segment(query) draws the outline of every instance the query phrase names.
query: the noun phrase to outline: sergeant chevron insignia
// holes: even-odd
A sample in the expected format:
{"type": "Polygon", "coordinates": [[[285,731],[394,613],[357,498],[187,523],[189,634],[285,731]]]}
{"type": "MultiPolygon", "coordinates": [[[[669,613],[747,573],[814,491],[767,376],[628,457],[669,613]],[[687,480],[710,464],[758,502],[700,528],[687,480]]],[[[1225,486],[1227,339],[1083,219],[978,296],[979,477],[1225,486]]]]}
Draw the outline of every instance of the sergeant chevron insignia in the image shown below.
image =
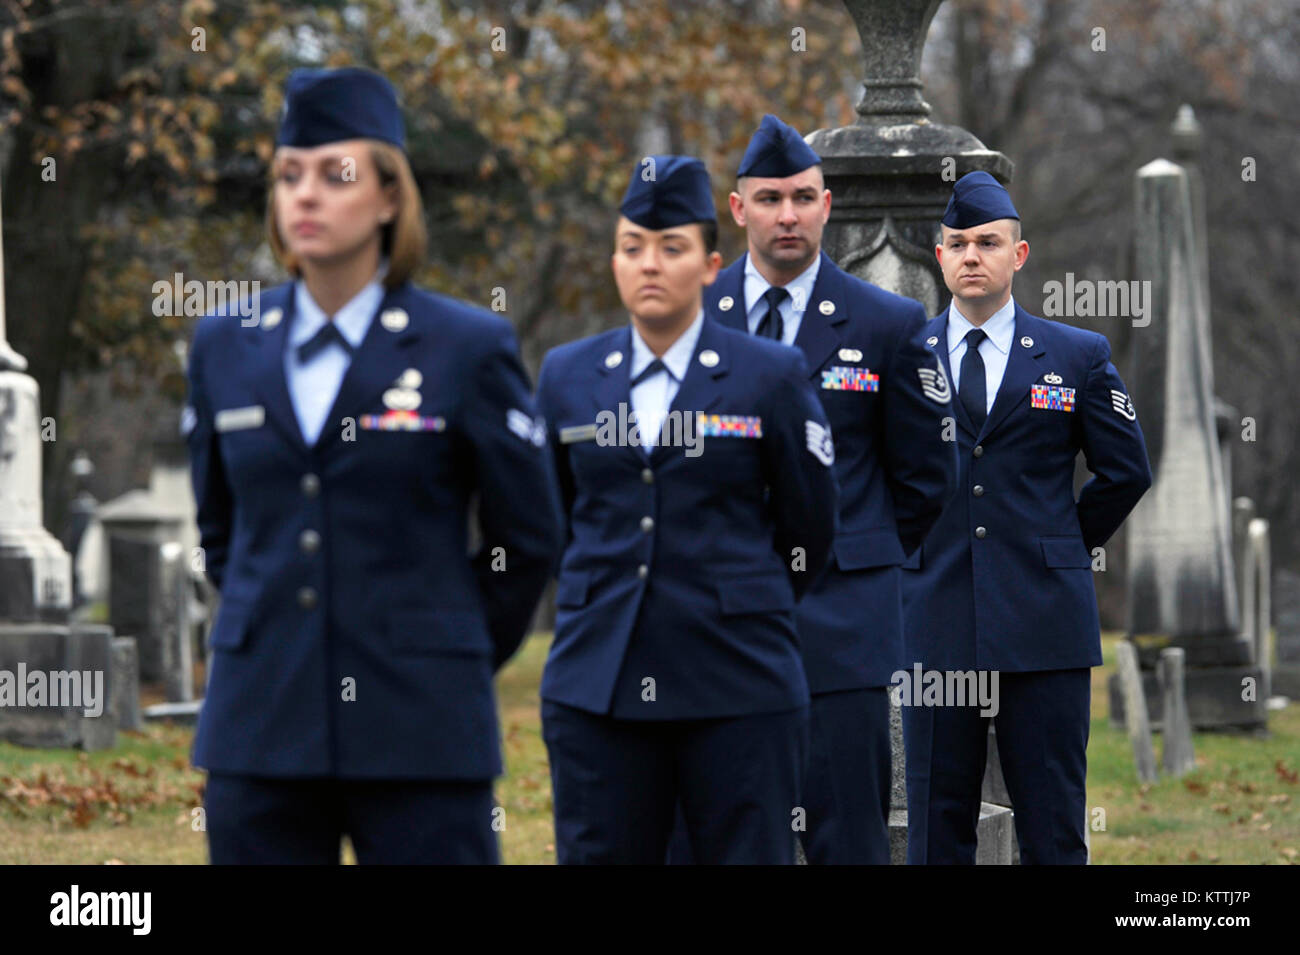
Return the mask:
{"type": "Polygon", "coordinates": [[[831,432],[828,428],[815,421],[807,420],[805,424],[807,448],[810,453],[825,466],[831,466],[834,462],[834,447],[831,432]]]}
{"type": "Polygon", "coordinates": [[[951,392],[948,380],[941,364],[933,369],[922,367],[918,368],[917,372],[920,379],[922,390],[926,397],[939,404],[948,404],[951,399],[951,392]]]}
{"type": "Polygon", "coordinates": [[[1112,388],[1110,392],[1111,396],[1113,410],[1122,417],[1133,422],[1136,418],[1136,412],[1130,397],[1123,392],[1112,388]]]}

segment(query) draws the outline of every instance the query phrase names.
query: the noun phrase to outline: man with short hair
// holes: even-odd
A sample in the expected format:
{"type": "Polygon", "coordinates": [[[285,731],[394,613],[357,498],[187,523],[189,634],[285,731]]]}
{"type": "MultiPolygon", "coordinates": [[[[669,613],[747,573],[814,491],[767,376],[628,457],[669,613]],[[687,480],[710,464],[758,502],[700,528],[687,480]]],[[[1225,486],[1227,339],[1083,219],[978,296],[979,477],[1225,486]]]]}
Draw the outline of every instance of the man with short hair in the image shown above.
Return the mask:
{"type": "Polygon", "coordinates": [[[927,343],[940,355],[958,398],[959,490],[905,570],[903,587],[909,656],[928,671],[998,671],[995,715],[983,716],[977,705],[904,705],[910,863],[973,863],[989,720],[994,719],[1001,766],[1013,805],[1022,863],[1084,863],[1086,748],[1089,729],[1090,667],[1102,664],[1091,552],[1109,539],[1152,482],[1142,433],[1104,336],[1030,315],[1011,298],[1012,278],[1029,257],[1017,212],[1006,190],[988,173],[974,171],[956,182],[935,250],[953,303],[926,326],[927,343]],[[1075,502],[1073,481],[1079,451],[1093,475],[1075,502]]]}
{"type": "Polygon", "coordinates": [[[818,157],[793,128],[767,114],[748,145],[729,204],[735,222],[746,229],[749,250],[706,290],[706,308],[719,322],[753,336],[782,342],[801,351],[834,437],[840,501],[833,560],[802,597],[796,615],[811,697],[811,748],[802,801],[807,827],[801,838],[809,863],[889,863],[888,817],[891,783],[888,684],[903,661],[900,563],[918,547],[955,487],[955,444],[944,436],[944,420],[951,415],[947,385],[933,355],[918,336],[927,318],[921,304],[886,291],[842,271],[820,248],[831,205],[818,157]]]}

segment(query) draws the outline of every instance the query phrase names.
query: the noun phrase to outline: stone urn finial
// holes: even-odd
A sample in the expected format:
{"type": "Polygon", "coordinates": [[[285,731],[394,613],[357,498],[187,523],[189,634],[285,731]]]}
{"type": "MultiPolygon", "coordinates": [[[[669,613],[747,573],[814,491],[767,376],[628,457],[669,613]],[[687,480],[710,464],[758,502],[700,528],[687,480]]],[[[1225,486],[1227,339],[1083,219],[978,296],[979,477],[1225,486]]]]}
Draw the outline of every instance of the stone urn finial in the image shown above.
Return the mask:
{"type": "Polygon", "coordinates": [[[943,0],[843,0],[860,34],[865,66],[862,96],[856,107],[861,122],[878,125],[892,125],[927,121],[931,107],[923,100],[920,73],[921,58],[930,22],[943,0]]]}

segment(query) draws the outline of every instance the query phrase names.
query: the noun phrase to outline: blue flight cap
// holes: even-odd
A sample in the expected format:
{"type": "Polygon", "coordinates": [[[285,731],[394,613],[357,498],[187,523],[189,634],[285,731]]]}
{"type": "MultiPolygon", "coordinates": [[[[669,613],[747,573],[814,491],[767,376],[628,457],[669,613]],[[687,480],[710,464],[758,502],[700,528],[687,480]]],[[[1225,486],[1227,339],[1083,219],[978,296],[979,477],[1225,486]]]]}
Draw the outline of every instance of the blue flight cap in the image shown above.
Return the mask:
{"type": "Polygon", "coordinates": [[[672,155],[647,156],[638,161],[620,205],[622,215],[639,226],[656,231],[684,224],[702,222],[716,222],[716,215],[709,175],[703,161],[692,157],[672,155]]]}
{"type": "Polygon", "coordinates": [[[349,67],[334,69],[297,69],[290,74],[286,86],[284,106],[277,144],[298,147],[312,147],[338,141],[361,138],[382,140],[404,149],[404,125],[395,90],[386,78],[370,70],[349,67]]]}
{"type": "Polygon", "coordinates": [[[1008,218],[1021,219],[1007,191],[989,172],[975,171],[960,178],[954,185],[951,197],[942,220],[943,225],[957,229],[964,229],[999,219],[1008,218]]]}
{"type": "Polygon", "coordinates": [[[767,178],[782,178],[790,176],[821,163],[821,159],[806,143],[797,131],[772,114],[766,114],[750,141],[739,167],[737,177],[753,176],[767,178]]]}

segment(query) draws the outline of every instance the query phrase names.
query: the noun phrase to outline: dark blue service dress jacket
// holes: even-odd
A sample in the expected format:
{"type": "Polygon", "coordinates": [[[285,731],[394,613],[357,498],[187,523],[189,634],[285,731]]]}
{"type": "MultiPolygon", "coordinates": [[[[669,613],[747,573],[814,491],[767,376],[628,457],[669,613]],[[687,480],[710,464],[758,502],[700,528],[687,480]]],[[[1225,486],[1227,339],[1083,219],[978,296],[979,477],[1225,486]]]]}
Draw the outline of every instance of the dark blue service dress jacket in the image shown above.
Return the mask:
{"type": "Polygon", "coordinates": [[[597,426],[630,405],[631,328],[625,327],[558,347],[547,355],[539,376],[539,408],[548,425],[563,506],[567,543],[558,579],[556,632],[540,688],[544,699],[626,719],[669,720],[740,716],[794,709],[810,700],[794,620],[795,602],[821,571],[833,540],[837,499],[831,434],[798,350],[728,330],[706,317],[687,373],[669,410],[700,417],[700,454],[663,442],[648,454],[639,446],[613,441],[597,426]],[[646,700],[646,678],[653,680],[653,702],[646,700]]]}
{"type": "Polygon", "coordinates": [[[206,572],[222,596],[212,633],[210,680],[195,739],[195,764],[211,771],[266,776],[484,780],[502,771],[492,674],[519,646],[558,553],[557,507],[548,450],[509,325],[497,315],[407,284],[387,293],[352,361],[318,442],[305,445],[287,390],[282,357],[295,303],[291,283],[262,294],[259,323],[246,328],[238,315],[210,315],[198,324],[189,369],[188,442],[206,572]],[[481,541],[475,554],[469,553],[472,515],[481,541]]]}
{"type": "MultiPolygon", "coordinates": [[[[906,567],[904,589],[909,656],[927,669],[1027,671],[1081,668],[1101,665],[1100,630],[1092,567],[1094,549],[1105,544],[1152,482],[1142,431],[1103,335],[1033,316],[1016,305],[1014,336],[1005,373],[991,411],[978,433],[960,401],[954,402],[959,442],[959,491],[906,567]],[[1093,476],[1074,499],[1075,459],[1081,450],[1093,476]]],[[[947,309],[926,326],[927,339],[948,370],[947,309]]]]}
{"type": "MultiPolygon", "coordinates": [[[[839,522],[832,560],[798,605],[796,614],[811,691],[817,693],[889,685],[893,673],[905,664],[900,565],[919,545],[956,489],[957,457],[953,429],[944,423],[952,414],[950,389],[937,371],[936,358],[920,335],[927,319],[921,304],[881,289],[843,271],[823,251],[817,277],[794,343],[802,353],[833,432],[840,501],[839,522]]],[[[706,310],[724,324],[745,332],[744,255],[705,290],[706,310]]]]}

